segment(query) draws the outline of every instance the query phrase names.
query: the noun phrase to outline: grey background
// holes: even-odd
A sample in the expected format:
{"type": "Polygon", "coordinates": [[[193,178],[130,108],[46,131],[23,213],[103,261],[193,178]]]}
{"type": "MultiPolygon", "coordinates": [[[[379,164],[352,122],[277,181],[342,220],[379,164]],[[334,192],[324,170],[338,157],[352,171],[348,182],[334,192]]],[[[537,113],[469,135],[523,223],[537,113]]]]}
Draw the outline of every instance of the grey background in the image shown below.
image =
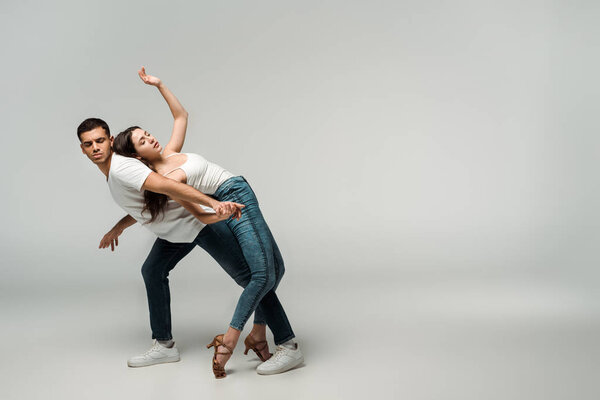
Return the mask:
{"type": "Polygon", "coordinates": [[[599,189],[596,176],[599,45],[599,4],[592,1],[460,1],[144,2],[3,1],[0,5],[3,155],[0,159],[3,214],[0,306],[5,314],[3,337],[9,348],[0,376],[10,398],[28,398],[50,393],[62,399],[140,393],[150,396],[207,394],[266,397],[290,390],[288,397],[347,398],[377,395],[386,398],[566,398],[598,398],[596,379],[600,314],[597,263],[599,189]],[[236,373],[216,386],[209,373],[209,352],[199,347],[227,325],[239,290],[207,255],[198,249],[180,263],[171,278],[176,338],[185,360],[178,364],[131,371],[124,367],[125,358],[149,345],[145,299],[139,268],[155,238],[139,225],[125,232],[115,253],[97,250],[100,238],[124,214],[112,201],[102,175],[80,152],[75,130],[82,119],[95,115],[107,120],[114,134],[137,123],[165,142],[170,134],[171,116],[157,90],[142,84],[135,72],[142,65],[165,82],[191,114],[185,150],[195,152],[250,180],[286,260],[287,271],[280,292],[307,358],[306,367],[267,381],[254,375],[247,361],[231,361],[236,373]],[[114,383],[102,386],[100,376],[114,383]]]}

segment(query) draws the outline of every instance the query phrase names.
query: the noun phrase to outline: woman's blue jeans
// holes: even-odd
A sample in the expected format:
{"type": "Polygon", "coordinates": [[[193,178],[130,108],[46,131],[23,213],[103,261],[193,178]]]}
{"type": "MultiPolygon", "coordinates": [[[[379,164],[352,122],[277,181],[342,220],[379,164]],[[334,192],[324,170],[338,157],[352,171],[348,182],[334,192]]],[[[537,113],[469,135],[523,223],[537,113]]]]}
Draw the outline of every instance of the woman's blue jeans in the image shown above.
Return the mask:
{"type": "MultiPolygon", "coordinates": [[[[250,280],[245,287],[238,301],[230,326],[241,331],[252,313],[261,304],[262,312],[266,315],[267,307],[264,306],[263,301],[268,294],[276,298],[274,293],[284,273],[284,265],[279,250],[271,232],[261,213],[255,194],[247,182],[243,177],[233,177],[224,182],[212,196],[219,201],[229,201],[244,204],[241,220],[230,219],[225,222],[236,237],[250,271],[250,280]]],[[[284,326],[289,333],[288,337],[275,339],[275,343],[281,343],[294,337],[288,320],[282,307],[278,307],[276,316],[278,319],[277,324],[284,326]]],[[[271,300],[267,300],[267,304],[271,304],[271,300]]]]}
{"type": "MultiPolygon", "coordinates": [[[[247,286],[251,279],[251,273],[237,240],[224,221],[204,227],[192,243],[174,243],[158,238],[155,242],[147,258],[142,267],[142,273],[146,288],[149,307],[152,338],[160,340],[172,340],[171,325],[170,294],[168,277],[169,273],[176,265],[182,259],[197,245],[207,251],[238,284],[243,287],[247,286]]],[[[294,336],[284,311],[274,291],[266,294],[256,308],[254,323],[268,325],[274,336],[276,345],[282,343],[294,336]]]]}

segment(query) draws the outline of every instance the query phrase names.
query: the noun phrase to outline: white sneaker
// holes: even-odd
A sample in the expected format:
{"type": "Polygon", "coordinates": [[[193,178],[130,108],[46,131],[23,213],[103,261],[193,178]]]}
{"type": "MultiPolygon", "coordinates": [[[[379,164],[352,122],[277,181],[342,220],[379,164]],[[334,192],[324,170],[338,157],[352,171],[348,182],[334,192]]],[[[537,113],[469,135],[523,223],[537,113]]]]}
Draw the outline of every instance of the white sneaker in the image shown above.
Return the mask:
{"type": "Polygon", "coordinates": [[[303,363],[304,359],[302,354],[296,342],[294,350],[281,345],[277,346],[275,354],[269,359],[261,364],[257,368],[257,373],[263,375],[268,375],[282,373],[292,369],[303,363]]]}
{"type": "Polygon", "coordinates": [[[174,342],[171,348],[163,347],[158,341],[154,340],[154,345],[149,350],[142,354],[129,359],[127,363],[128,367],[143,367],[161,363],[176,362],[180,360],[179,352],[174,342]]]}

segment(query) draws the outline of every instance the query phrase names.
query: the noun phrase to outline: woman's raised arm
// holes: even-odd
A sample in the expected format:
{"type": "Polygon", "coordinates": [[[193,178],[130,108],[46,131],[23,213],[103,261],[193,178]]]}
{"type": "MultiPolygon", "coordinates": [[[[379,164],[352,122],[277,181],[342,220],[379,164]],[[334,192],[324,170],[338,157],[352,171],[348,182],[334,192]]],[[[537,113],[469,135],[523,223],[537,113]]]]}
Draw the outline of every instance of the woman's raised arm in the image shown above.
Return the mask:
{"type": "Polygon", "coordinates": [[[145,67],[141,67],[138,74],[144,83],[152,86],[156,86],[167,103],[170,109],[174,119],[174,123],[171,137],[164,149],[164,154],[166,155],[180,152],[184,143],[187,128],[188,116],[187,112],[178,100],[159,78],[146,74],[145,67]]]}

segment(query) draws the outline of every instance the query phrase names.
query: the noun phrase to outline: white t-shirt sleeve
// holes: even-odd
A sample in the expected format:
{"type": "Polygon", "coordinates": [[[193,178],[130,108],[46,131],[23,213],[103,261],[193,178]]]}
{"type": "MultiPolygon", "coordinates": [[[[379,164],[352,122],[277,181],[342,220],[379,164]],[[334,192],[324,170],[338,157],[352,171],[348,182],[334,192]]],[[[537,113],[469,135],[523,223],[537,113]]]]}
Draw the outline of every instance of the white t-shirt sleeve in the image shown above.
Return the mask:
{"type": "Polygon", "coordinates": [[[119,182],[122,185],[126,187],[141,191],[144,183],[152,171],[152,170],[140,161],[136,159],[128,157],[121,157],[118,164],[111,172],[113,178],[119,182]]]}

